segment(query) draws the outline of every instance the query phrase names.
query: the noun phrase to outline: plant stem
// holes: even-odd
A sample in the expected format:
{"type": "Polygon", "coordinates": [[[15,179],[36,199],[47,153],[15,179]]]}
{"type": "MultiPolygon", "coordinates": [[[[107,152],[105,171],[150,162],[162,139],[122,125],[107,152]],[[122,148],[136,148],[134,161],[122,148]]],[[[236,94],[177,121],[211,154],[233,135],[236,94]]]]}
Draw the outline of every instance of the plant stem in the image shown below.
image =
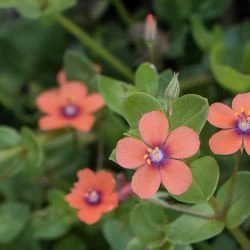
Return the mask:
{"type": "Polygon", "coordinates": [[[226,218],[226,216],[229,210],[232,203],[233,196],[233,192],[234,186],[236,182],[237,177],[237,173],[240,166],[241,155],[241,151],[240,150],[237,154],[236,162],[233,170],[231,179],[228,190],[227,196],[222,210],[222,214],[223,218],[226,218]]]}
{"type": "Polygon", "coordinates": [[[188,215],[205,219],[210,219],[208,220],[215,219],[216,219],[216,216],[214,215],[208,215],[202,214],[192,211],[189,207],[176,205],[175,204],[171,204],[165,201],[159,199],[153,198],[149,200],[155,204],[163,207],[166,208],[176,211],[181,212],[188,215]]]}
{"type": "Polygon", "coordinates": [[[119,72],[130,81],[133,80],[133,72],[118,59],[111,54],[107,49],[95,41],[89,34],[79,27],[77,25],[67,18],[61,15],[60,15],[56,17],[56,19],[64,28],[78,39],[86,46],[94,52],[99,56],[108,62],[115,69],[119,72]]]}
{"type": "Polygon", "coordinates": [[[243,250],[250,250],[250,240],[249,240],[241,229],[237,227],[238,228],[230,229],[228,227],[228,230],[230,233],[236,240],[239,244],[243,250]]]}
{"type": "Polygon", "coordinates": [[[112,0],[112,2],[118,13],[120,17],[124,24],[128,26],[128,27],[132,25],[133,24],[133,20],[130,16],[123,3],[122,0],[112,0]]]}

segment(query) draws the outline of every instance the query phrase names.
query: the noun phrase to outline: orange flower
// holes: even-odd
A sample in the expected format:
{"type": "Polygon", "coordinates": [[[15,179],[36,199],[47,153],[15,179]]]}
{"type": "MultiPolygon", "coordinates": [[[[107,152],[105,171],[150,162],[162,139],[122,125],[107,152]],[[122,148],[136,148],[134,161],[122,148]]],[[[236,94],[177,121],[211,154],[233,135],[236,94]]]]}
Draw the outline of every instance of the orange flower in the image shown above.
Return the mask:
{"type": "Polygon", "coordinates": [[[70,126],[80,131],[85,132],[89,132],[93,125],[95,121],[94,112],[100,109],[104,106],[104,101],[101,95],[97,93],[93,93],[87,96],[87,87],[82,83],[78,81],[67,81],[65,75],[62,70],[58,75],[58,80],[60,84],[59,88],[46,91],[39,95],[36,99],[36,104],[40,110],[46,114],[44,117],[40,118],[39,123],[39,127],[43,130],[50,130],[57,129],[65,127],[70,126]]]}
{"type": "Polygon", "coordinates": [[[153,111],[142,116],[139,123],[139,130],[142,140],[140,140],[133,138],[124,138],[119,141],[116,148],[116,159],[119,165],[125,168],[132,169],[139,168],[133,176],[131,185],[134,192],[141,198],[150,198],[156,193],[161,183],[165,186],[169,193],[176,195],[179,195],[187,191],[192,182],[192,175],[188,166],[183,161],[177,160],[179,159],[188,158],[196,153],[199,149],[200,143],[198,134],[191,129],[183,126],[175,129],[168,136],[168,131],[169,127],[167,118],[161,111],[153,111]]]}
{"type": "Polygon", "coordinates": [[[75,183],[70,194],[68,194],[65,198],[69,205],[74,208],[79,209],[78,216],[80,220],[88,224],[93,224],[100,220],[102,214],[106,213],[110,211],[118,206],[118,194],[114,191],[115,185],[115,181],[112,175],[105,171],[100,171],[95,174],[91,169],[85,168],[87,169],[80,170],[77,175],[78,175],[79,181],[75,183]]]}
{"type": "Polygon", "coordinates": [[[233,100],[232,105],[232,109],[225,105],[221,103],[213,103],[210,107],[208,118],[209,122],[216,127],[224,129],[224,130],[218,132],[211,137],[209,141],[209,145],[212,152],[216,154],[227,155],[232,154],[240,150],[243,145],[248,155],[250,155],[250,93],[246,93],[244,94],[238,94],[233,100]]]}

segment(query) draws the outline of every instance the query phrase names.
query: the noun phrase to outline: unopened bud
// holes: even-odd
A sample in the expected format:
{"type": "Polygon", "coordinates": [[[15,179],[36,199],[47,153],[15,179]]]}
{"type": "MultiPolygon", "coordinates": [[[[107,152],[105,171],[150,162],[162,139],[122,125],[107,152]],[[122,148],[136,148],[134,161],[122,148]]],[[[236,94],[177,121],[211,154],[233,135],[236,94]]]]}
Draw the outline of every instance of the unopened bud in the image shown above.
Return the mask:
{"type": "Polygon", "coordinates": [[[166,98],[167,106],[167,110],[169,115],[171,115],[172,111],[172,102],[179,97],[180,93],[180,87],[178,77],[179,74],[178,73],[174,73],[174,74],[167,87],[165,91],[164,96],[166,98]]]}
{"type": "Polygon", "coordinates": [[[146,18],[145,23],[144,38],[146,43],[150,45],[154,45],[153,44],[156,39],[157,33],[157,22],[155,18],[152,14],[148,14],[146,18]]]}

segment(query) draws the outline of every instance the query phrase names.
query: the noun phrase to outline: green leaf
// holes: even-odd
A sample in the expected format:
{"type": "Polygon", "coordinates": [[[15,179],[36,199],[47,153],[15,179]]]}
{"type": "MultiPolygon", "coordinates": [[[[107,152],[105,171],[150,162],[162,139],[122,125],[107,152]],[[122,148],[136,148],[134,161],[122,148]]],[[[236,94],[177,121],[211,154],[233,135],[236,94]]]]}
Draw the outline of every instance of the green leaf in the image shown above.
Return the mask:
{"type": "Polygon", "coordinates": [[[10,8],[15,7],[17,0],[0,0],[0,8],[10,8]]]}
{"type": "Polygon", "coordinates": [[[40,1],[28,0],[20,0],[19,2],[18,0],[15,6],[20,14],[25,17],[28,18],[32,19],[36,19],[40,18],[41,14],[42,14],[41,9],[41,3],[40,1]]]}
{"type": "Polygon", "coordinates": [[[54,13],[59,13],[76,5],[77,0],[48,0],[47,3],[47,8],[45,8],[44,14],[47,15],[56,14],[54,13]]]}
{"type": "Polygon", "coordinates": [[[65,234],[69,228],[62,219],[60,214],[59,214],[53,209],[45,209],[34,213],[31,219],[30,226],[30,230],[32,233],[32,237],[35,239],[49,239],[49,240],[53,239],[58,238],[65,234]]]}
{"type": "Polygon", "coordinates": [[[228,65],[223,65],[221,61],[222,61],[222,57],[224,53],[226,53],[225,49],[222,43],[219,43],[213,47],[211,55],[211,66],[214,76],[220,85],[225,88],[235,93],[241,92],[245,92],[249,90],[250,90],[250,74],[244,74],[237,71],[230,66],[228,65]]]}
{"type": "Polygon", "coordinates": [[[179,98],[175,101],[173,102],[172,109],[172,114],[170,117],[170,122],[171,128],[172,130],[180,126],[186,126],[193,129],[194,130],[199,133],[200,133],[207,119],[208,112],[209,106],[207,99],[204,98],[200,96],[192,94],[188,94],[179,98]]]}
{"type": "Polygon", "coordinates": [[[142,63],[136,71],[135,76],[135,85],[138,90],[142,92],[145,92],[154,96],[157,92],[159,88],[159,76],[157,71],[154,65],[149,63],[142,63]]]}
{"type": "Polygon", "coordinates": [[[103,225],[103,232],[106,239],[112,248],[112,250],[125,250],[126,248],[127,242],[130,240],[131,236],[130,232],[129,231],[119,220],[113,219],[111,220],[107,220],[103,225]]]}
{"type": "Polygon", "coordinates": [[[201,20],[198,16],[192,16],[191,19],[191,29],[193,37],[197,44],[200,48],[201,50],[208,51],[215,43],[219,42],[222,38],[222,29],[218,26],[214,27],[213,31],[208,31],[204,25],[201,20]]]}
{"type": "Polygon", "coordinates": [[[16,146],[20,144],[21,140],[20,134],[14,129],[10,127],[4,126],[0,126],[0,149],[8,149],[16,146]]]}
{"type": "MultiPolygon", "coordinates": [[[[217,220],[210,220],[196,217],[188,215],[183,215],[178,218],[172,223],[167,226],[166,231],[166,237],[170,242],[178,244],[189,244],[199,242],[213,237],[217,235],[222,231],[224,227],[224,222],[217,220]]],[[[193,211],[201,213],[208,215],[213,215],[215,211],[207,204],[205,203],[203,204],[196,205],[192,207],[193,211]]]]}
{"type": "Polygon", "coordinates": [[[66,52],[64,56],[64,66],[69,80],[78,80],[88,84],[88,87],[93,88],[92,83],[93,82],[91,82],[96,75],[95,69],[93,64],[89,59],[82,51],[78,50],[73,50],[71,49],[67,51],[66,52]]]}
{"type": "Polygon", "coordinates": [[[23,229],[28,220],[29,216],[29,209],[26,204],[16,203],[12,202],[14,203],[3,203],[0,207],[0,222],[1,226],[0,233],[0,242],[3,243],[7,243],[13,240],[18,236],[23,229]]]}
{"type": "Polygon", "coordinates": [[[127,90],[126,83],[110,78],[111,77],[100,76],[99,78],[99,82],[98,86],[100,92],[104,98],[107,105],[111,110],[121,115],[123,114],[122,107],[122,105],[127,93],[127,90]]]}
{"type": "MultiPolygon", "coordinates": [[[[238,173],[237,177],[237,181],[234,187],[233,191],[233,195],[232,204],[228,212],[226,220],[226,225],[230,228],[234,228],[238,226],[247,219],[250,214],[250,202],[249,198],[250,188],[250,172],[243,172],[243,171],[238,173]]],[[[231,179],[230,179],[221,187],[217,195],[217,197],[218,201],[222,208],[225,201],[227,198],[228,190],[231,179]]]]}
{"type": "Polygon", "coordinates": [[[56,189],[51,189],[48,193],[48,200],[50,204],[50,209],[55,209],[53,210],[61,216],[61,220],[65,222],[66,225],[71,226],[76,220],[76,214],[75,210],[71,208],[65,200],[66,192],[65,194],[62,190],[56,189]]]}
{"type": "Polygon", "coordinates": [[[73,247],[73,250],[85,250],[86,248],[84,244],[80,238],[72,234],[67,236],[61,240],[57,242],[53,248],[53,250],[72,250],[73,247]]]}
{"type": "Polygon", "coordinates": [[[181,195],[177,196],[172,196],[176,199],[183,202],[196,204],[197,203],[203,203],[207,201],[214,193],[216,189],[218,183],[219,177],[219,167],[217,161],[213,158],[209,156],[205,156],[201,158],[194,161],[190,163],[190,167],[192,174],[192,183],[188,191],[181,195]]]}
{"type": "Polygon", "coordinates": [[[140,202],[142,203],[136,205],[133,209],[130,216],[130,222],[131,228],[135,236],[142,242],[146,244],[153,244],[157,243],[160,244],[163,239],[163,227],[166,225],[167,219],[163,208],[149,202],[140,202]]]}
{"type": "Polygon", "coordinates": [[[42,146],[38,140],[37,139],[35,135],[32,131],[32,130],[26,127],[24,127],[21,131],[22,136],[22,140],[28,152],[28,161],[29,165],[33,168],[37,168],[41,166],[44,156],[44,154],[42,146]]]}
{"type": "Polygon", "coordinates": [[[130,95],[125,99],[123,104],[124,116],[128,122],[131,127],[132,128],[136,128],[140,119],[142,115],[148,112],[156,110],[161,110],[162,108],[159,102],[153,97],[147,94],[138,92],[130,95]]]}
{"type": "Polygon", "coordinates": [[[145,244],[144,244],[137,239],[138,238],[134,238],[132,239],[128,242],[126,250],[145,250],[146,248],[145,244]]]}

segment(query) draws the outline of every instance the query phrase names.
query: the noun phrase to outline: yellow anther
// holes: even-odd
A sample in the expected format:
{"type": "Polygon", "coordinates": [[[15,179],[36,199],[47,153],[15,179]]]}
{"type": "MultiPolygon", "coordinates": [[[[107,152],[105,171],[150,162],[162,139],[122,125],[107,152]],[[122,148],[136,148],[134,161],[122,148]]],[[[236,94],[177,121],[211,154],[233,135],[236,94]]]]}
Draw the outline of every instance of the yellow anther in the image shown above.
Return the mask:
{"type": "Polygon", "coordinates": [[[242,106],[240,109],[240,110],[242,114],[245,110],[242,106]]]}
{"type": "Polygon", "coordinates": [[[147,159],[148,158],[148,154],[145,154],[143,157],[143,159],[147,159]]]}
{"type": "Polygon", "coordinates": [[[147,161],[148,166],[149,165],[151,165],[151,162],[149,158],[147,161]]]}
{"type": "Polygon", "coordinates": [[[250,116],[250,110],[248,110],[247,113],[248,116],[250,116]]]}
{"type": "Polygon", "coordinates": [[[150,154],[153,150],[151,148],[147,148],[147,150],[150,154]]]}

